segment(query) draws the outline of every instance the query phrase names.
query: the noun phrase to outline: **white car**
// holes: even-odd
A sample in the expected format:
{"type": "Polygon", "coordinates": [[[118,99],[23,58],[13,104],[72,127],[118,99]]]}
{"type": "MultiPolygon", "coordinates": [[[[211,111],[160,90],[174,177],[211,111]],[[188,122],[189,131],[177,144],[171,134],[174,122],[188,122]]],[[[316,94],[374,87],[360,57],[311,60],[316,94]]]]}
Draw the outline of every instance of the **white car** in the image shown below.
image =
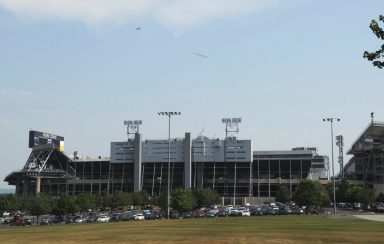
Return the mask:
{"type": "Polygon", "coordinates": [[[134,220],[144,220],[145,218],[145,216],[141,213],[136,214],[134,216],[134,220]]]}
{"type": "Polygon", "coordinates": [[[250,212],[248,208],[244,207],[239,207],[238,210],[239,213],[241,213],[241,216],[250,216],[250,212]]]}
{"type": "Polygon", "coordinates": [[[109,222],[110,221],[110,217],[106,215],[102,215],[101,217],[100,215],[97,219],[97,222],[109,222]]]}

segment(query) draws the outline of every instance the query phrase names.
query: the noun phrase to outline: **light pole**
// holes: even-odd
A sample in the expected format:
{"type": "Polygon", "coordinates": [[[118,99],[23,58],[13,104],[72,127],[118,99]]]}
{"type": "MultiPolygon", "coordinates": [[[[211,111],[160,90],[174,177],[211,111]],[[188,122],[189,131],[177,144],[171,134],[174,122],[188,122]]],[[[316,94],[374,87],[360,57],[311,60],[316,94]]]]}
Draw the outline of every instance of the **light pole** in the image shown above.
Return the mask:
{"type": "Polygon", "coordinates": [[[331,139],[332,157],[332,174],[333,192],[333,201],[334,211],[334,215],[336,215],[336,200],[335,183],[334,166],[334,161],[333,144],[333,121],[340,121],[340,118],[324,118],[323,120],[324,122],[327,121],[331,123],[331,139]]]}
{"type": "Polygon", "coordinates": [[[179,112],[158,112],[158,115],[167,116],[168,116],[168,120],[169,124],[168,129],[168,177],[167,196],[167,217],[169,220],[170,206],[170,160],[171,162],[170,155],[170,132],[171,128],[170,123],[171,116],[180,115],[182,114],[179,112]]]}

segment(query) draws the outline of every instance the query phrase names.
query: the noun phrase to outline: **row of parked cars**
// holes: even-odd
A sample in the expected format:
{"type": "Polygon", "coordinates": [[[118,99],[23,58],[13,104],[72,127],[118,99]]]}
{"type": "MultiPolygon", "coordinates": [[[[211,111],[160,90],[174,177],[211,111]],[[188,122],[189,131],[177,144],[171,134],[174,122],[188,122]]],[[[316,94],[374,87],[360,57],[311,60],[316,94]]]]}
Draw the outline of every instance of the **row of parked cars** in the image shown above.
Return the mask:
{"type": "MultiPolygon", "coordinates": [[[[118,222],[121,221],[148,220],[162,219],[167,217],[167,213],[156,209],[146,209],[142,211],[137,211],[133,210],[126,212],[110,213],[102,214],[90,213],[85,215],[77,214],[72,214],[63,218],[59,216],[40,216],[37,223],[35,216],[35,218],[18,215],[16,215],[11,218],[7,218],[5,224],[16,225],[18,226],[23,225],[37,224],[46,225],[61,223],[71,224],[90,223],[118,222]]],[[[207,217],[248,216],[275,215],[283,215],[311,213],[318,213],[317,209],[310,208],[302,209],[291,202],[285,204],[277,203],[273,203],[256,206],[242,206],[238,207],[228,206],[221,206],[215,205],[208,208],[199,208],[194,210],[182,211],[171,210],[169,217],[172,219],[203,218],[207,217]]],[[[0,225],[4,221],[0,218],[0,225]]]]}

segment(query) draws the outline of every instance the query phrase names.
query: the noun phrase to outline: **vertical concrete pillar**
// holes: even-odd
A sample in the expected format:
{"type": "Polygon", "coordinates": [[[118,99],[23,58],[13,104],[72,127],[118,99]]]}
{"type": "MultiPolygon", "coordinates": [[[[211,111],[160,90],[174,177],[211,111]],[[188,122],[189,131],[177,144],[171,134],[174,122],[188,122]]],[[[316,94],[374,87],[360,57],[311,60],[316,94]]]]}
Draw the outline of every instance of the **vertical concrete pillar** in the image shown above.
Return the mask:
{"type": "Polygon", "coordinates": [[[135,134],[134,149],[134,192],[140,192],[141,190],[141,179],[142,159],[142,139],[141,134],[137,133],[135,134]]]}
{"type": "Polygon", "coordinates": [[[23,180],[23,195],[27,195],[28,194],[29,182],[27,177],[24,177],[23,180]]]}
{"type": "Polygon", "coordinates": [[[185,154],[184,163],[184,188],[186,189],[190,189],[191,187],[192,181],[191,183],[192,161],[192,144],[191,133],[185,133],[184,144],[184,156],[185,154]]]}
{"type": "Polygon", "coordinates": [[[35,192],[37,196],[40,192],[41,178],[42,177],[38,176],[36,178],[36,189],[35,192]]]}

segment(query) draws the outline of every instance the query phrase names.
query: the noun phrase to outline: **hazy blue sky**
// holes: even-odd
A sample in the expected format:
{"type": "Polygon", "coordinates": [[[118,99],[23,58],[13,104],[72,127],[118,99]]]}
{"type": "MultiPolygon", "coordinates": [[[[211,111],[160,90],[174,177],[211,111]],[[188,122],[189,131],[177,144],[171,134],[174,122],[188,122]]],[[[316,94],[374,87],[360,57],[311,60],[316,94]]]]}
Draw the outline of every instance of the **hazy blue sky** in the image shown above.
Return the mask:
{"type": "Polygon", "coordinates": [[[30,152],[28,148],[28,130],[34,129],[64,136],[67,155],[77,150],[80,155],[109,156],[110,142],[126,139],[123,119],[143,119],[141,130],[144,139],[166,138],[168,133],[167,118],[156,115],[158,111],[180,111],[183,115],[172,119],[172,137],[182,137],[186,131],[196,137],[203,129],[206,136],[224,138],[225,132],[221,117],[242,117],[239,138],[252,139],[255,150],[285,150],[300,146],[315,146],[321,154],[331,155],[330,124],[322,121],[323,117],[340,117],[342,121],[334,124],[334,134],[344,134],[346,150],[370,121],[370,113],[375,111],[375,120],[384,121],[383,96],[384,86],[383,73],[361,57],[364,50],[377,50],[382,44],[369,29],[370,20],[384,13],[384,0],[340,0],[182,0],[178,1],[166,0],[0,0],[0,188],[9,187],[2,181],[9,172],[22,168],[30,152]],[[200,53],[209,57],[205,58],[193,54],[200,53]]]}

